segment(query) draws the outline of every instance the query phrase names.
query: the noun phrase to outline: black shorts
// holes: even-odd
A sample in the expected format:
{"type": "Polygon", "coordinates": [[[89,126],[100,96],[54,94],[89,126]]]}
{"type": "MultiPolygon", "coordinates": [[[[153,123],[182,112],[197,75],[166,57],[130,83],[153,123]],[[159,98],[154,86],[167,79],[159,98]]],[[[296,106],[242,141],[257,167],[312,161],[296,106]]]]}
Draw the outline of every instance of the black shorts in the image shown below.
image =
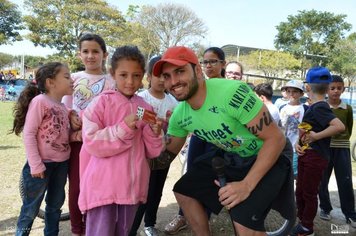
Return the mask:
{"type": "MultiPolygon", "coordinates": [[[[285,149],[280,156],[276,163],[261,180],[248,198],[234,207],[229,211],[231,216],[234,221],[251,229],[259,231],[265,231],[264,225],[264,221],[271,207],[273,201],[286,181],[291,165],[288,155],[292,155],[292,147],[288,141],[285,149]]],[[[217,178],[217,174],[213,171],[211,163],[212,158],[217,153],[213,151],[204,155],[204,158],[197,157],[198,161],[194,162],[190,170],[178,180],[173,189],[173,191],[196,199],[205,207],[211,210],[214,214],[218,214],[223,207],[219,201],[218,192],[219,188],[214,182],[217,178]]],[[[226,152],[224,155],[225,163],[225,176],[227,182],[240,181],[244,179],[254,162],[256,157],[246,160],[226,152]]]]}

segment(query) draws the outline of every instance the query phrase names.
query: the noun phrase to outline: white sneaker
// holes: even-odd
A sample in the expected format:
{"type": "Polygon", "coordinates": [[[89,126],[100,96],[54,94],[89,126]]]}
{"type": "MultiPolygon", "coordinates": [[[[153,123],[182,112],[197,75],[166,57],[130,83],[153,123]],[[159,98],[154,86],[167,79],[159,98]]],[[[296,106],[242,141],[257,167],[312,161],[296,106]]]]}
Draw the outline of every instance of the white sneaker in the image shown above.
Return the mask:
{"type": "Polygon", "coordinates": [[[320,211],[319,215],[320,219],[324,220],[329,221],[331,220],[331,216],[330,213],[327,212],[323,210],[320,210],[320,211]]]}
{"type": "Polygon", "coordinates": [[[187,227],[187,223],[184,216],[176,215],[174,219],[168,224],[166,226],[164,230],[165,233],[171,235],[176,234],[181,230],[182,230],[187,227]]]}
{"type": "Polygon", "coordinates": [[[347,218],[347,223],[349,224],[354,228],[356,228],[356,219],[354,218],[347,218]]]}
{"type": "Polygon", "coordinates": [[[144,227],[144,230],[145,236],[159,236],[157,229],[151,226],[149,227],[144,227]]]}

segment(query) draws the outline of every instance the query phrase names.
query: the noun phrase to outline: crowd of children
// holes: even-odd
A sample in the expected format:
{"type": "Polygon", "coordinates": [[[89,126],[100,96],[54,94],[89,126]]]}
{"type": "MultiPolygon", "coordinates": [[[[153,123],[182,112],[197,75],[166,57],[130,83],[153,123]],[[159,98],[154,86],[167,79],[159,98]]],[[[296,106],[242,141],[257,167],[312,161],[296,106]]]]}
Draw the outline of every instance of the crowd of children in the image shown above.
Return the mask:
{"type": "MultiPolygon", "coordinates": [[[[16,235],[29,235],[34,220],[46,193],[45,235],[59,235],[59,218],[65,197],[64,185],[69,178],[69,204],[72,235],[136,235],[141,223],[144,218],[144,233],[148,236],[157,236],[158,232],[155,227],[158,209],[169,168],[150,170],[149,160],[158,157],[165,148],[164,135],[167,131],[169,117],[179,102],[166,91],[164,77],[155,76],[152,72],[155,63],[160,60],[159,56],[151,58],[147,67],[148,90],[139,93],[146,70],[145,58],[136,46],[119,46],[112,55],[109,74],[104,66],[108,54],[104,40],[99,35],[87,33],[79,39],[79,55],[85,70],[70,74],[68,67],[60,62],[47,63],[39,68],[35,75],[36,83],[29,84],[21,94],[14,109],[14,124],[11,132],[23,135],[27,161],[22,171],[24,181],[25,195],[17,224],[16,235]],[[141,110],[157,114],[153,122],[142,118],[137,112],[141,110]]],[[[308,71],[305,82],[298,80],[288,81],[281,89],[283,97],[272,103],[273,90],[271,84],[265,83],[254,86],[254,90],[268,109],[273,118],[293,146],[293,170],[296,181],[296,198],[298,223],[290,235],[314,235],[314,219],[317,213],[319,195],[320,203],[320,219],[331,220],[331,204],[328,189],[330,175],[334,169],[339,191],[341,208],[346,220],[352,227],[356,227],[355,201],[353,192],[350,156],[350,140],[353,124],[352,107],[344,103],[340,97],[345,88],[343,80],[340,76],[331,75],[326,67],[315,67],[308,71]],[[311,103],[306,105],[301,102],[301,98],[306,95],[311,103]]],[[[243,75],[242,65],[237,62],[226,63],[225,56],[220,48],[212,47],[206,50],[201,63],[206,79],[219,78],[241,80],[243,75]]],[[[188,170],[194,157],[202,155],[210,150],[210,145],[193,135],[190,141],[188,155],[188,170]]],[[[164,228],[166,233],[175,234],[188,225],[182,211],[164,228]]],[[[207,218],[212,213],[206,208],[207,218]]]]}

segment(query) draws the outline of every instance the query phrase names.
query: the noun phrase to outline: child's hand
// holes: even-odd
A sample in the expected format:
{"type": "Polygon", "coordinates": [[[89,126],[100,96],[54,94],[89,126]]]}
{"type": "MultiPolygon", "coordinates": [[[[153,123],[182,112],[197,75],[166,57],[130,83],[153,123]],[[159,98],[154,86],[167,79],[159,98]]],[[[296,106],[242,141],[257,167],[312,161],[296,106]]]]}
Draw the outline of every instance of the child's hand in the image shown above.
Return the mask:
{"type": "Polygon", "coordinates": [[[82,142],[82,130],[79,130],[74,132],[70,135],[70,142],[82,142]]]}
{"type": "Polygon", "coordinates": [[[32,177],[35,178],[39,178],[44,179],[45,175],[44,170],[43,172],[35,174],[31,174],[32,177]]]}
{"type": "Polygon", "coordinates": [[[307,142],[309,143],[316,142],[314,141],[318,140],[315,132],[314,131],[310,131],[307,136],[306,139],[307,142]]]}
{"type": "Polygon", "coordinates": [[[156,118],[156,123],[154,124],[149,124],[149,125],[154,133],[154,135],[155,133],[158,137],[161,133],[163,121],[161,118],[156,118]]]}
{"type": "Polygon", "coordinates": [[[138,120],[138,118],[135,114],[131,114],[127,116],[124,119],[124,121],[128,127],[134,130],[135,128],[136,130],[136,124],[138,120]]]}
{"type": "Polygon", "coordinates": [[[70,125],[72,129],[73,130],[75,131],[81,129],[82,126],[82,122],[77,112],[73,110],[71,110],[69,116],[70,121],[70,125]]]}
{"type": "Polygon", "coordinates": [[[295,144],[295,149],[299,157],[300,156],[301,156],[305,154],[305,152],[301,145],[300,146],[297,142],[297,144],[295,144]]]}

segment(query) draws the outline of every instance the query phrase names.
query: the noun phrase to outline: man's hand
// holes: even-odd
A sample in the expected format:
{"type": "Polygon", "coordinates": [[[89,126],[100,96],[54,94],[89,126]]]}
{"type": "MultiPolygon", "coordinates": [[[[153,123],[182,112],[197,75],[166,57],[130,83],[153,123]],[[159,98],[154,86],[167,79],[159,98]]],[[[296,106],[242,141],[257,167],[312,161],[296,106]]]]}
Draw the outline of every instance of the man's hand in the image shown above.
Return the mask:
{"type": "MultiPolygon", "coordinates": [[[[236,182],[231,182],[226,184],[226,186],[220,188],[218,193],[219,197],[219,200],[223,206],[225,206],[228,210],[232,208],[241,202],[248,198],[252,190],[245,181],[234,181],[236,182]]],[[[215,179],[214,183],[220,187],[219,182],[215,179]]]]}

